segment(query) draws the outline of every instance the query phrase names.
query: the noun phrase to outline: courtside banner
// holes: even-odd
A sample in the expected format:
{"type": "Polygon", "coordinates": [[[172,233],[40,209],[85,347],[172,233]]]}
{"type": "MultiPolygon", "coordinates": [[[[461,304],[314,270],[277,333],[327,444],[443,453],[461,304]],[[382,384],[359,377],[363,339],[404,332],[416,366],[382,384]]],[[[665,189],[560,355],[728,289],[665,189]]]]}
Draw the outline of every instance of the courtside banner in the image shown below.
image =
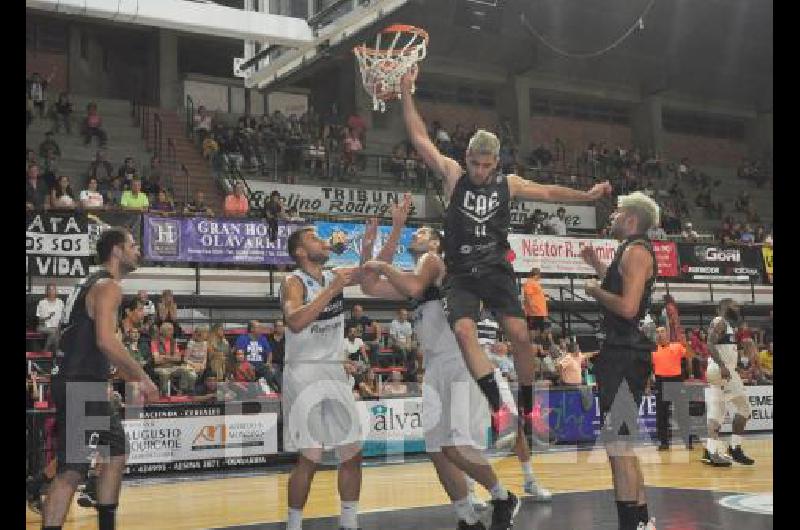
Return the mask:
{"type": "Polygon", "coordinates": [[[123,427],[129,439],[131,451],[127,463],[130,472],[136,473],[203,468],[203,464],[194,462],[212,459],[222,459],[220,466],[237,464],[236,459],[244,459],[244,463],[250,463],[251,457],[269,455],[278,453],[277,422],[278,412],[261,412],[253,414],[226,414],[221,406],[168,409],[143,412],[138,419],[123,419],[123,427]]]}
{"type": "MultiPolygon", "coordinates": [[[[745,391],[751,410],[751,415],[747,422],[745,431],[773,431],[773,386],[769,385],[763,386],[745,386],[745,391]]],[[[726,409],[726,414],[721,428],[721,432],[726,433],[732,432],[733,407],[731,406],[726,409]]]]}
{"type": "Polygon", "coordinates": [[[517,234],[509,234],[509,241],[511,248],[509,258],[516,272],[529,273],[532,267],[538,267],[542,273],[577,274],[590,275],[596,274],[593,268],[585,263],[580,255],[581,249],[589,243],[598,251],[600,258],[604,263],[609,264],[619,243],[615,240],[576,238],[565,237],[517,234]]]}
{"type": "Polygon", "coordinates": [[[762,246],[762,253],[764,261],[764,264],[767,281],[771,284],[773,283],[773,248],[768,246],[762,246]]]}
{"type": "Polygon", "coordinates": [[[596,207],[590,206],[532,201],[511,201],[511,225],[525,225],[534,214],[536,210],[540,210],[549,217],[556,216],[559,208],[565,208],[565,223],[568,229],[596,229],[596,207]]]}
{"type": "MultiPolygon", "coordinates": [[[[366,225],[362,223],[338,223],[317,221],[314,225],[320,238],[330,242],[332,247],[330,256],[326,266],[333,267],[355,267],[359,265],[361,257],[361,247],[366,225]]],[[[412,236],[416,229],[408,227],[404,228],[393,259],[393,265],[404,270],[414,270],[414,260],[408,249],[412,236]]],[[[391,226],[379,226],[377,235],[373,250],[373,257],[377,256],[388,239],[391,231],[391,226]]]]}
{"type": "Polygon", "coordinates": [[[680,278],[684,281],[719,282],[761,282],[764,263],[761,248],[744,246],[730,246],[703,244],[677,243],[680,265],[680,278]]]}
{"type": "MultiPolygon", "coordinates": [[[[247,180],[248,186],[252,193],[250,199],[250,208],[261,210],[273,191],[278,191],[284,200],[285,209],[296,207],[300,216],[315,214],[377,217],[390,217],[389,207],[402,199],[403,192],[378,190],[355,187],[292,185],[252,180],[247,180]]],[[[425,198],[424,194],[413,194],[409,219],[426,218],[425,198]]]]}
{"type": "Polygon", "coordinates": [[[294,263],[287,250],[287,238],[302,224],[281,221],[277,225],[277,236],[275,240],[270,239],[268,224],[264,220],[252,219],[212,218],[201,217],[175,218],[145,215],[143,222],[143,251],[145,259],[153,261],[177,261],[201,263],[234,263],[286,265],[294,263]]]}
{"type": "Polygon", "coordinates": [[[422,423],[422,397],[361,401],[355,402],[362,422],[362,433],[366,434],[362,449],[365,456],[411,452],[425,452],[424,435],[422,423]]]}
{"type": "Polygon", "coordinates": [[[26,272],[34,276],[53,277],[83,277],[87,275],[91,253],[86,214],[78,212],[28,212],[26,216],[26,272]]]}

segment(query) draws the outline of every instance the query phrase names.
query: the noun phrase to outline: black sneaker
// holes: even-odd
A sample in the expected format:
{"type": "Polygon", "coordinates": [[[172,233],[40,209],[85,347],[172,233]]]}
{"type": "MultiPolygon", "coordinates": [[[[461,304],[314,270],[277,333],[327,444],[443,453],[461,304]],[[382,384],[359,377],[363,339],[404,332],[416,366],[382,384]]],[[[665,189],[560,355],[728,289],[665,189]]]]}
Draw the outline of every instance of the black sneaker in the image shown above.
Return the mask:
{"type": "Polygon", "coordinates": [[[42,492],[44,484],[42,480],[31,477],[26,480],[26,498],[28,507],[34,512],[41,515],[42,507],[42,492]]]}
{"type": "Polygon", "coordinates": [[[731,460],[717,453],[709,453],[706,447],[701,461],[705,464],[710,465],[716,467],[730,467],[732,464],[731,460]]]}
{"type": "Polygon", "coordinates": [[[88,478],[86,483],[81,490],[78,496],[77,501],[78,505],[84,508],[91,508],[96,507],[97,503],[96,482],[97,478],[91,474],[88,478]]]}
{"type": "Polygon", "coordinates": [[[507,500],[495,500],[489,501],[493,504],[492,521],[490,530],[509,530],[513,525],[513,519],[517,514],[520,508],[520,501],[512,492],[508,491],[508,496],[507,500]]]}
{"type": "Polygon", "coordinates": [[[462,520],[460,520],[458,525],[457,530],[486,530],[485,526],[480,520],[474,524],[469,524],[462,520]]]}
{"type": "Polygon", "coordinates": [[[740,445],[735,448],[728,448],[728,455],[733,461],[743,465],[753,465],[755,460],[745,455],[740,445]]]}
{"type": "Polygon", "coordinates": [[[659,451],[668,451],[670,448],[669,444],[665,443],[660,443],[657,449],[659,451]]]}

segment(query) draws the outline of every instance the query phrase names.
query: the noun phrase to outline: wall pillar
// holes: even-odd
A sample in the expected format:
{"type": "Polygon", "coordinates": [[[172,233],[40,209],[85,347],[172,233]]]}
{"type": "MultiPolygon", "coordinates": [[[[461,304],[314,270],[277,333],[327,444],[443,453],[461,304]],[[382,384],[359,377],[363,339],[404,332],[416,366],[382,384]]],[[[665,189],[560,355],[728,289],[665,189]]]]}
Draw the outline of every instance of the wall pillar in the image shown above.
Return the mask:
{"type": "Polygon", "coordinates": [[[178,42],[177,33],[171,30],[163,29],[159,29],[159,103],[162,108],[173,109],[179,108],[182,91],[179,82],[178,67],[178,42]]]}

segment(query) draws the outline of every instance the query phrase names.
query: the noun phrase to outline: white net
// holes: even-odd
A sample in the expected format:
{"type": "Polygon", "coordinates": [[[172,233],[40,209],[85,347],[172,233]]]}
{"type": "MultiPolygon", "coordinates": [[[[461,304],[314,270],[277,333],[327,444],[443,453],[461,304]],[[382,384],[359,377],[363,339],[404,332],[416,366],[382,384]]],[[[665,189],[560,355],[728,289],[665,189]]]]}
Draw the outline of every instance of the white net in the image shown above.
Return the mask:
{"type": "Polygon", "coordinates": [[[377,34],[375,48],[370,48],[365,45],[355,47],[353,51],[357,59],[362,76],[362,81],[366,90],[372,97],[374,110],[384,112],[386,108],[386,101],[400,98],[400,82],[403,76],[412,66],[425,57],[427,49],[428,36],[425,31],[411,26],[396,25],[386,28],[377,34]]]}

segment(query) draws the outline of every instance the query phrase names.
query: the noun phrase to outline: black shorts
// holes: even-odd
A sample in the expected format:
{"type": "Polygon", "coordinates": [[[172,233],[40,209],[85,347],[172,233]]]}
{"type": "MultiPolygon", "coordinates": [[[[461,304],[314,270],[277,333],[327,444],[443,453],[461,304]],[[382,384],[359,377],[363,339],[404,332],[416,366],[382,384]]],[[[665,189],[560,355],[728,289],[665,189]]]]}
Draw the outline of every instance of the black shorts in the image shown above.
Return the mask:
{"type": "Polygon", "coordinates": [[[122,407],[119,400],[104,395],[99,389],[108,383],[90,382],[97,386],[92,392],[93,398],[105,397],[102,401],[90,401],[79,390],[89,382],[65,381],[55,376],[52,386],[52,395],[56,410],[56,432],[57,442],[56,453],[58,465],[58,472],[73,470],[85,477],[94,456],[120,456],[129,454],[129,442],[122,426],[122,407]],[[67,384],[71,390],[68,397],[67,384]],[[92,423],[102,423],[94,427],[92,423]]]}
{"type": "Polygon", "coordinates": [[[527,316],[527,321],[528,329],[532,331],[537,330],[543,332],[550,327],[546,317],[542,316],[527,316]]]}
{"type": "MultiPolygon", "coordinates": [[[[639,409],[643,399],[646,383],[652,371],[651,351],[627,349],[604,345],[597,356],[593,360],[593,367],[598,389],[600,420],[603,427],[603,435],[607,437],[625,436],[632,434],[631,427],[638,433],[639,409]],[[626,395],[620,392],[626,382],[630,393],[626,395]]],[[[613,441],[608,438],[605,441],[613,441]]]]}
{"type": "Polygon", "coordinates": [[[519,298],[519,292],[511,264],[476,268],[475,272],[447,274],[443,283],[444,301],[444,309],[451,327],[461,318],[469,318],[478,323],[480,314],[480,301],[484,302],[484,308],[492,311],[498,320],[504,317],[512,317],[525,318],[519,298]]]}

